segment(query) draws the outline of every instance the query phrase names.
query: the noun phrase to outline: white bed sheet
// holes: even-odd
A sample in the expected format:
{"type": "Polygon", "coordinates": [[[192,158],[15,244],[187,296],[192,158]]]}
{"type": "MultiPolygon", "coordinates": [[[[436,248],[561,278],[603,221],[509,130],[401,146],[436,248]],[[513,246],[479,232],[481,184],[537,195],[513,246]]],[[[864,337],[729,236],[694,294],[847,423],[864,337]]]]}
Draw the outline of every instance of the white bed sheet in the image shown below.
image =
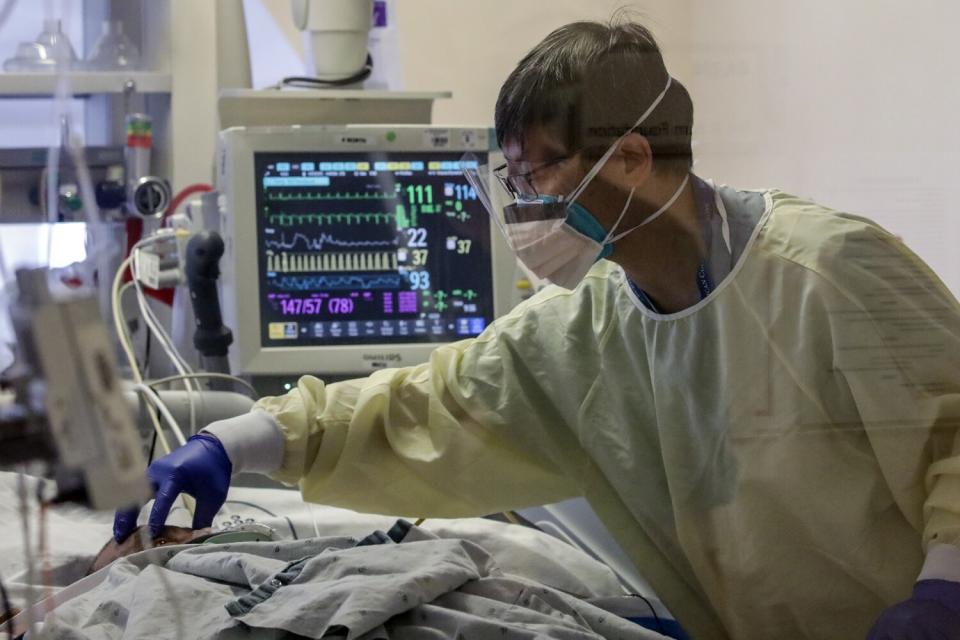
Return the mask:
{"type": "MultiPolygon", "coordinates": [[[[440,537],[469,539],[487,550],[503,571],[525,577],[584,598],[624,595],[624,590],[612,569],[564,542],[538,530],[478,518],[427,520],[422,526],[440,537]]],[[[374,530],[388,530],[398,516],[363,514],[344,509],[304,503],[297,491],[277,489],[232,488],[224,507],[214,521],[214,528],[249,519],[272,527],[281,538],[342,535],[363,536],[374,530]]],[[[50,508],[47,518],[48,558],[52,586],[48,587],[50,593],[56,593],[82,577],[94,557],[111,535],[113,514],[67,505],[50,508]]],[[[16,608],[21,608],[26,601],[30,584],[27,579],[20,524],[15,474],[0,472],[0,516],[5,528],[0,540],[0,573],[16,608]]],[[[179,507],[172,512],[168,524],[188,526],[191,518],[185,508],[179,507]]],[[[36,544],[36,507],[34,503],[31,521],[34,549],[36,544]]],[[[141,523],[148,512],[146,508],[141,516],[141,523]]],[[[31,478],[31,487],[39,481],[31,478]]]]}

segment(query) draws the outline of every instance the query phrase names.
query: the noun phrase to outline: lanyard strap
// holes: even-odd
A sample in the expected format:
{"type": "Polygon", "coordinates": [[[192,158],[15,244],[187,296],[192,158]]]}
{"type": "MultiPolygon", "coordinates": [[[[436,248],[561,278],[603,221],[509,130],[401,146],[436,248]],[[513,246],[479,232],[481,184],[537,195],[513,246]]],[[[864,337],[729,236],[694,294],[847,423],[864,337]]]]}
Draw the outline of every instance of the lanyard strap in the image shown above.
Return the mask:
{"type": "Polygon", "coordinates": [[[700,263],[697,273],[697,283],[701,299],[702,300],[709,296],[714,289],[714,287],[706,271],[705,263],[700,263]]]}
{"type": "MultiPolygon", "coordinates": [[[[697,275],[697,285],[701,301],[709,296],[713,292],[714,287],[706,271],[705,263],[701,263],[698,268],[697,275]]],[[[641,302],[649,309],[655,313],[660,313],[656,306],[647,294],[628,278],[628,283],[631,289],[641,302]]]]}
{"type": "MultiPolygon", "coordinates": [[[[719,194],[715,187],[710,183],[705,182],[694,176],[693,182],[701,225],[703,231],[705,244],[709,253],[712,242],[712,234],[711,220],[715,214],[720,217],[723,225],[724,241],[730,249],[729,230],[727,225],[725,212],[721,211],[722,203],[719,198],[719,194]]],[[[713,292],[715,287],[707,271],[706,261],[699,263],[696,275],[696,281],[701,301],[706,298],[713,292]]],[[[642,303],[655,313],[660,313],[656,306],[647,294],[628,278],[628,282],[631,289],[642,303]]]]}

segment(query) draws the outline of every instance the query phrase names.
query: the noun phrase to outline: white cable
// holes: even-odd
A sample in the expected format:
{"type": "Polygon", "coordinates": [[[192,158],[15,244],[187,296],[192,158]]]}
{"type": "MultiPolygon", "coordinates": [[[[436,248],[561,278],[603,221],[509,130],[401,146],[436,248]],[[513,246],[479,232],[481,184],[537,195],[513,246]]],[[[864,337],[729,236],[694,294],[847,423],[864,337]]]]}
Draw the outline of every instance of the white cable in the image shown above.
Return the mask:
{"type": "Polygon", "coordinates": [[[179,425],[173,416],[166,404],[155,390],[143,383],[135,383],[133,386],[135,390],[139,391],[148,402],[150,404],[159,411],[181,446],[186,445],[186,439],[179,425]]]}
{"type": "MultiPolygon", "coordinates": [[[[153,332],[161,346],[171,361],[180,376],[185,376],[183,380],[187,395],[190,413],[190,426],[192,434],[196,432],[196,409],[194,393],[195,387],[191,384],[189,375],[194,373],[189,364],[185,362],[176,349],[170,336],[162,326],[147,302],[144,290],[139,278],[139,248],[135,245],[133,251],[134,281],[141,314],[148,326],[153,332]]],[[[201,391],[197,385],[196,390],[201,391]]]]}
{"type": "Polygon", "coordinates": [[[202,402],[202,390],[199,384],[193,385],[189,382],[189,375],[194,373],[192,368],[182,357],[176,349],[172,339],[162,326],[146,299],[142,284],[139,278],[139,251],[143,246],[157,242],[170,236],[152,236],[137,242],[131,250],[132,262],[133,280],[137,293],[138,305],[146,323],[153,332],[158,341],[177,371],[183,378],[184,386],[187,394],[190,411],[190,425],[192,434],[197,432],[195,399],[193,392],[201,393],[202,402]]]}
{"type": "MultiPolygon", "coordinates": [[[[157,328],[157,336],[166,346],[165,350],[172,362],[177,363],[189,373],[193,373],[192,367],[186,362],[175,348],[172,339],[162,326],[152,309],[147,305],[142,283],[138,277],[134,277],[133,282],[137,288],[138,300],[142,303],[141,308],[146,320],[151,321],[157,328]]],[[[134,276],[139,276],[139,250],[144,245],[164,239],[164,236],[155,236],[144,239],[135,244],[131,251],[134,276]]]]}
{"type": "MultiPolygon", "coordinates": [[[[120,293],[123,277],[130,263],[130,258],[125,258],[118,268],[113,281],[111,293],[113,322],[115,330],[129,364],[134,382],[142,384],[143,379],[137,363],[132,343],[122,314],[120,293]]],[[[162,451],[167,454],[172,451],[160,425],[159,421],[153,411],[148,412],[162,451]]]]}
{"type": "MultiPolygon", "coordinates": [[[[124,352],[128,360],[135,383],[142,385],[144,381],[138,366],[130,337],[126,329],[126,325],[122,315],[120,295],[122,288],[122,282],[124,274],[131,263],[131,257],[124,259],[118,268],[114,278],[111,294],[114,326],[124,352]]],[[[153,411],[148,411],[149,416],[161,448],[166,453],[171,453],[171,449],[157,417],[153,411]]],[[[155,242],[160,239],[155,237],[142,240],[136,244],[135,249],[155,242]]],[[[189,503],[184,499],[184,506],[191,512],[189,503]]],[[[131,284],[136,287],[137,281],[135,277],[131,284]]],[[[160,406],[156,406],[159,411],[160,406]]]]}
{"type": "MultiPolygon", "coordinates": [[[[119,295],[122,303],[122,299],[125,293],[134,287],[134,283],[131,281],[123,283],[119,291],[119,295]]],[[[132,337],[127,334],[127,338],[132,341],[132,337]]]]}
{"type": "Polygon", "coordinates": [[[35,597],[35,571],[34,558],[31,547],[29,520],[30,511],[28,497],[26,472],[22,468],[17,475],[17,490],[19,501],[19,510],[21,521],[21,533],[23,541],[23,549],[26,566],[26,626],[31,636],[35,636],[35,627],[36,623],[34,607],[37,601],[35,597]]]}
{"type": "MultiPolygon", "coordinates": [[[[138,252],[142,247],[161,241],[163,236],[152,236],[136,243],[132,249],[131,257],[126,258],[119,267],[114,279],[112,294],[112,305],[115,328],[123,350],[129,362],[135,383],[144,386],[144,380],[137,364],[133,346],[121,312],[121,293],[128,287],[134,287],[137,293],[138,305],[145,322],[156,338],[158,343],[168,356],[182,377],[187,391],[191,410],[191,424],[195,425],[195,407],[192,388],[186,380],[196,376],[175,350],[169,337],[146,302],[144,292],[136,270],[138,252]],[[132,282],[121,286],[123,275],[132,263],[134,271],[132,282]]],[[[161,411],[181,445],[186,442],[182,431],[158,395],[151,390],[143,394],[157,410],[161,411]]],[[[167,453],[172,450],[153,412],[149,413],[162,450],[167,453]]]]}
{"type": "Polygon", "coordinates": [[[141,382],[142,378],[137,364],[130,337],[126,329],[126,325],[122,316],[121,301],[121,290],[123,282],[123,277],[130,263],[130,258],[125,258],[119,266],[115,274],[111,289],[111,306],[114,328],[130,367],[132,376],[136,381],[141,382]]]}
{"type": "MultiPolygon", "coordinates": [[[[137,293],[138,305],[146,323],[153,332],[160,346],[166,354],[169,359],[184,381],[191,380],[190,376],[193,372],[192,367],[181,358],[172,344],[170,339],[163,328],[153,311],[149,307],[145,296],[139,286],[137,293]]],[[[192,385],[185,383],[188,391],[192,389],[192,385]]]]}
{"type": "Polygon", "coordinates": [[[165,377],[145,382],[151,387],[186,379],[220,379],[230,381],[240,385],[250,392],[253,400],[259,399],[259,394],[253,386],[246,380],[229,374],[209,372],[197,372],[184,376],[178,375],[165,377]]]}
{"type": "Polygon", "coordinates": [[[192,368],[182,360],[173,346],[169,337],[153,311],[149,306],[145,293],[140,284],[135,284],[138,306],[144,320],[155,336],[159,345],[173,365],[182,376],[192,372],[192,368]]]}

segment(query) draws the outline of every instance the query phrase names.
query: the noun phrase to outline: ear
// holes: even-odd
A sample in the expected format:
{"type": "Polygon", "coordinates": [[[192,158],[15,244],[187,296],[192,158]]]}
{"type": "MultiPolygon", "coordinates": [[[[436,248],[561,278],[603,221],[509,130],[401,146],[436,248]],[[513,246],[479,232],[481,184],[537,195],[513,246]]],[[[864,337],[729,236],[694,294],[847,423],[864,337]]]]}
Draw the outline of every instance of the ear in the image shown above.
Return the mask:
{"type": "Polygon", "coordinates": [[[613,163],[622,175],[618,176],[624,185],[632,187],[639,187],[648,180],[653,171],[653,155],[648,139],[635,131],[625,135],[619,143],[619,149],[614,155],[620,162],[613,163]]]}

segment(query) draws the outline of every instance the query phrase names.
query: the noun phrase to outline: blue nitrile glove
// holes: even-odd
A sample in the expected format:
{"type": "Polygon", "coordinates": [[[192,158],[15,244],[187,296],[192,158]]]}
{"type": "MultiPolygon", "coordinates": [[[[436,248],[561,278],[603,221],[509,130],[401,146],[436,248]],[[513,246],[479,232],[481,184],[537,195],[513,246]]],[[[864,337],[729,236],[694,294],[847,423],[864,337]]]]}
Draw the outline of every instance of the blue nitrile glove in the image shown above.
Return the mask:
{"type": "Polygon", "coordinates": [[[960,640],[960,582],[944,580],[921,580],[915,584],[911,598],[888,609],[881,615],[868,635],[868,640],[960,640]]]}
{"type": "MultiPolygon", "coordinates": [[[[191,437],[183,446],[156,460],[148,467],[147,475],[155,491],[155,502],[149,518],[150,537],[157,537],[165,523],[173,503],[182,492],[195,497],[196,505],[192,526],[195,530],[211,526],[214,517],[225,502],[232,474],[232,464],[221,442],[213,434],[201,433],[191,437]]],[[[139,509],[116,512],[113,533],[116,540],[122,543],[136,528],[139,509]]]]}

